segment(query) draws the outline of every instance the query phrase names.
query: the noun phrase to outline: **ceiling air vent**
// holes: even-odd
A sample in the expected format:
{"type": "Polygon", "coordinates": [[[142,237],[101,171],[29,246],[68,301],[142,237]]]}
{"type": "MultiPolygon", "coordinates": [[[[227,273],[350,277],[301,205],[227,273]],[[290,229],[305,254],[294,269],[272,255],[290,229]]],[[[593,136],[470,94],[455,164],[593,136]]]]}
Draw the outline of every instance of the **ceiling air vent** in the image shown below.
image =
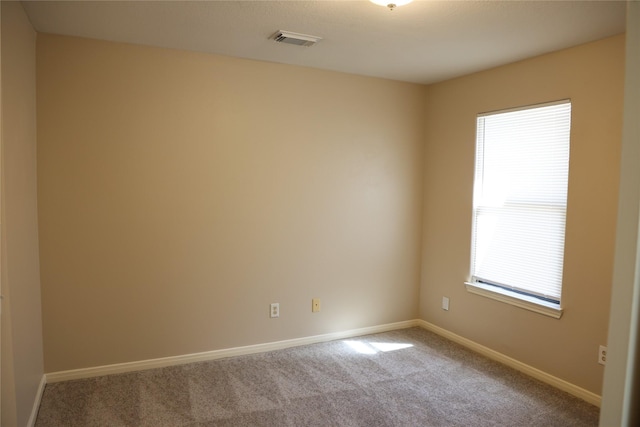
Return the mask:
{"type": "Polygon", "coordinates": [[[315,36],[302,34],[286,31],[281,30],[277,32],[271,37],[277,42],[282,43],[292,44],[302,46],[311,46],[318,42],[322,38],[315,36]]]}

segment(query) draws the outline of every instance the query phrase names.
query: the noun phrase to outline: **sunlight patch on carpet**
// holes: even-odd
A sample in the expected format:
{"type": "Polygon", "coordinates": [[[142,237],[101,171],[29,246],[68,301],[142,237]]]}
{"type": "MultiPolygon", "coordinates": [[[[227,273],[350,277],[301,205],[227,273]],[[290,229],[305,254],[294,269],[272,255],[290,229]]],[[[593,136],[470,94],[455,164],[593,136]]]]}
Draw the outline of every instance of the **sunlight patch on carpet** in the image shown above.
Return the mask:
{"type": "Polygon", "coordinates": [[[355,351],[361,354],[375,354],[381,351],[384,352],[394,351],[412,347],[414,346],[412,344],[404,343],[391,343],[369,342],[350,340],[342,341],[355,351]]]}

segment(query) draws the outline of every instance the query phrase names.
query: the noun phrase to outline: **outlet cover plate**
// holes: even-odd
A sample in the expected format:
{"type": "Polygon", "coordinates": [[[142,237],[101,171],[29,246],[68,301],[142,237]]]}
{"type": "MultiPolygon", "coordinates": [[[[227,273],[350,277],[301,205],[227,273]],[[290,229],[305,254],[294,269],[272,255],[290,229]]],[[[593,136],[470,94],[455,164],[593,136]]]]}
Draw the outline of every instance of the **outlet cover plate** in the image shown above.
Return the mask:
{"type": "Polygon", "coordinates": [[[602,365],[606,365],[607,353],[607,347],[602,345],[600,345],[599,348],[598,359],[598,363],[602,365]]]}
{"type": "Polygon", "coordinates": [[[279,316],[279,303],[273,303],[271,304],[270,305],[270,317],[273,318],[278,318],[279,316]]]}

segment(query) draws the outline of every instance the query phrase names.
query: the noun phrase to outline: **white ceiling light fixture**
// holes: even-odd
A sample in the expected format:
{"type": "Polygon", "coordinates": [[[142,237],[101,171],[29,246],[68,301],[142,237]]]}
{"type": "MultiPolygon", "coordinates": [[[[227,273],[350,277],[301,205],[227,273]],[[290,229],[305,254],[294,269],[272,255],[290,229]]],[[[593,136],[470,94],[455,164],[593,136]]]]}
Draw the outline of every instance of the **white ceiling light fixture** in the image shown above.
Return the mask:
{"type": "Polygon", "coordinates": [[[370,0],[372,3],[389,8],[389,10],[393,11],[396,7],[399,7],[410,3],[414,0],[370,0]]]}
{"type": "Polygon", "coordinates": [[[294,44],[295,45],[308,47],[313,45],[323,38],[321,37],[303,34],[296,33],[288,31],[278,30],[272,37],[273,40],[280,43],[294,44]]]}

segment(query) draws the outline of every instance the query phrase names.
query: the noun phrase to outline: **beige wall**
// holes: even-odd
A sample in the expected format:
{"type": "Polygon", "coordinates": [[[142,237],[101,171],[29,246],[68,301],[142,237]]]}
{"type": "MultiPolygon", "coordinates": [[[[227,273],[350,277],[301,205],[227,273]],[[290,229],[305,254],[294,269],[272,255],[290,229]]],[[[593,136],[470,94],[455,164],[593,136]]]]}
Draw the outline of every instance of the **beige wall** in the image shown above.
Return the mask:
{"type": "Polygon", "coordinates": [[[45,370],[49,372],[205,351],[313,335],[413,319],[418,315],[422,205],[424,90],[422,86],[297,67],[202,54],[39,34],[37,46],[38,178],[45,359],[45,370]],[[281,318],[268,319],[269,303],[280,302],[281,318]],[[322,298],[322,313],[311,314],[311,297],[322,298]]]}
{"type": "Polygon", "coordinates": [[[2,426],[27,425],[43,374],[43,355],[39,273],[36,174],[36,131],[35,54],[36,36],[19,2],[2,2],[2,204],[2,232],[4,240],[2,250],[2,292],[4,296],[2,319],[2,426]]]}
{"type": "Polygon", "coordinates": [[[618,36],[431,86],[428,90],[426,114],[427,125],[425,154],[424,233],[420,314],[423,319],[598,394],[601,393],[603,367],[597,364],[598,345],[606,344],[611,287],[617,204],[622,121],[624,62],[624,36],[618,36]],[[571,156],[562,305],[565,310],[562,318],[558,320],[466,292],[463,282],[469,278],[472,189],[474,161],[475,119],[478,113],[566,98],[572,99],[571,156]],[[440,309],[442,296],[451,298],[450,312],[440,309]]]}

